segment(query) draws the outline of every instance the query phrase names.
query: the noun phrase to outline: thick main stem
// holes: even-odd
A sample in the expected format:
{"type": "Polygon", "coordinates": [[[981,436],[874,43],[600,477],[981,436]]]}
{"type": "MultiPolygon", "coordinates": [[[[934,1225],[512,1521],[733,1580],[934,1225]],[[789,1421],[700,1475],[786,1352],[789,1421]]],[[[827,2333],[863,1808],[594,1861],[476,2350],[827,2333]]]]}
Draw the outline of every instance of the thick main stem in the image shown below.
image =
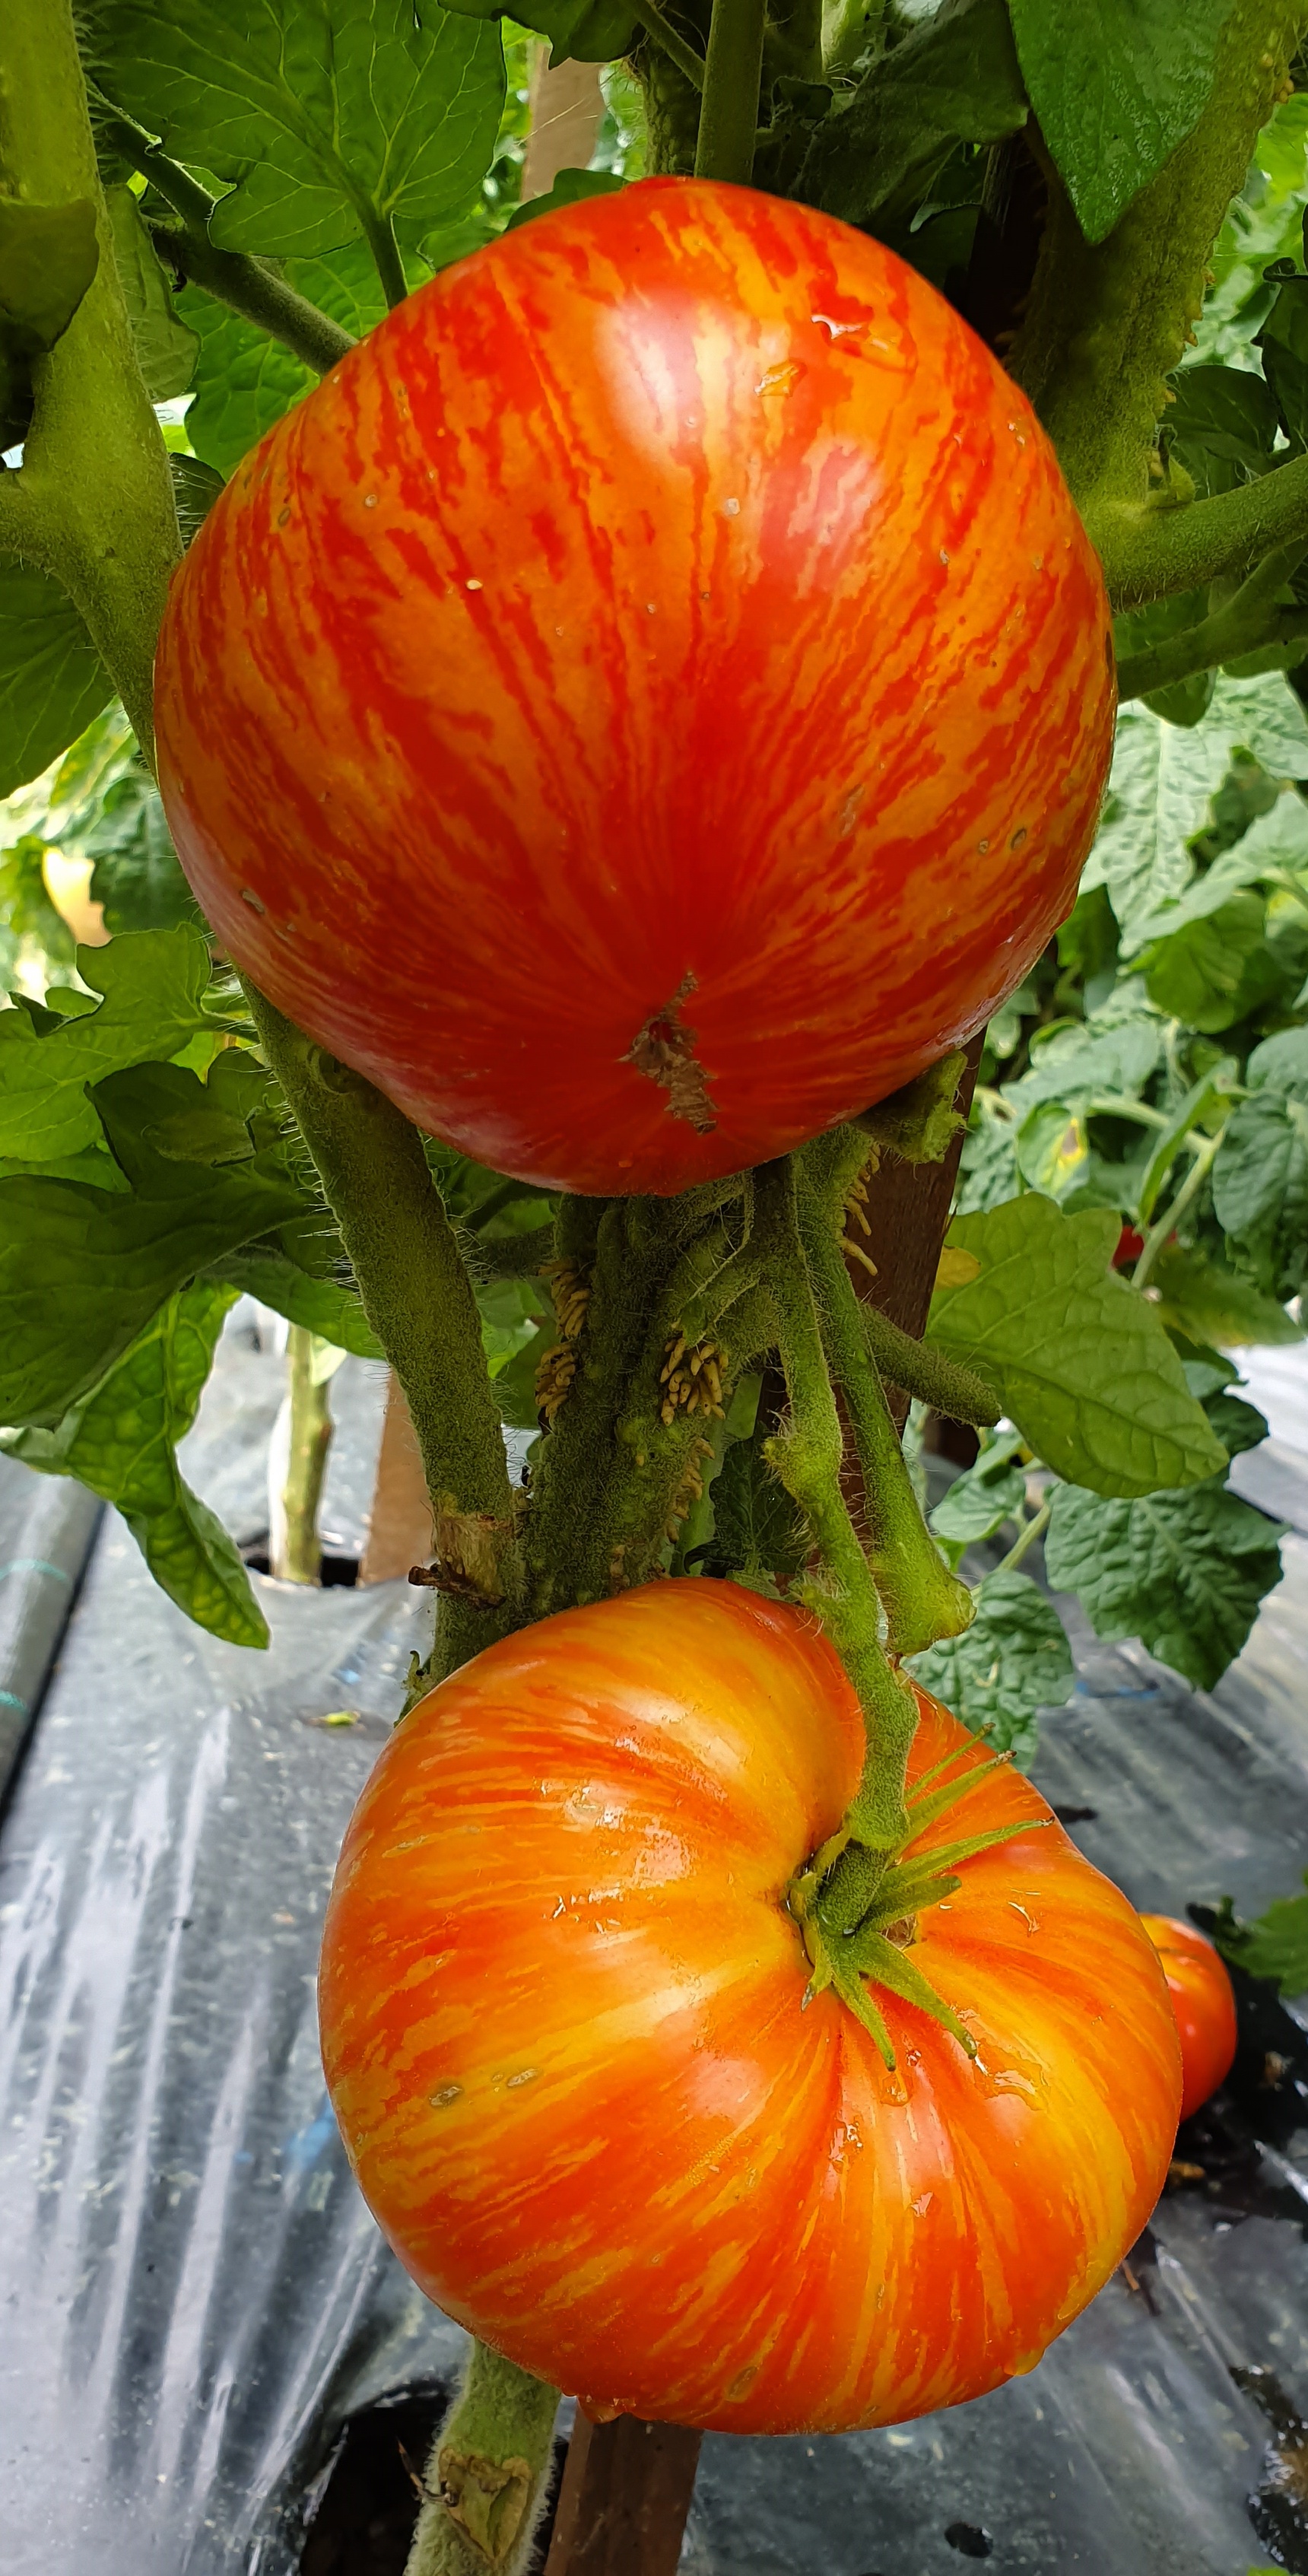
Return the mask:
{"type": "Polygon", "coordinates": [[[170,575],[182,552],[166,451],[136,357],[97,165],[69,0],[7,0],[0,22],[0,183],[21,202],[54,205],[85,198],[94,207],[99,253],[97,273],[59,343],[33,365],[34,407],[20,470],[0,473],[0,553],[17,554],[58,579],[77,607],[120,695],[144,752],[152,749],[152,663],[170,575]]]}
{"type": "Polygon", "coordinates": [[[426,2472],[426,2491],[404,2576],[520,2576],[527,2563],[545,2499],[558,2392],[479,2343],[473,2343],[461,2389],[434,2442],[426,2472]]]}
{"type": "Polygon", "coordinates": [[[337,1222],[367,1316],[404,1389],[423,1461],[449,1588],[443,1601],[437,1651],[438,1669],[447,1672],[518,1623],[522,1589],[505,1446],[485,1362],[475,1298],[451,1223],[429,1173],[417,1131],[382,1093],[314,1045],[249,985],[247,998],[265,1057],[287,1097],[337,1222]]]}
{"type": "Polygon", "coordinates": [[[713,0],[695,163],[695,177],[748,185],[752,177],[757,136],[765,22],[764,0],[713,0]]]}

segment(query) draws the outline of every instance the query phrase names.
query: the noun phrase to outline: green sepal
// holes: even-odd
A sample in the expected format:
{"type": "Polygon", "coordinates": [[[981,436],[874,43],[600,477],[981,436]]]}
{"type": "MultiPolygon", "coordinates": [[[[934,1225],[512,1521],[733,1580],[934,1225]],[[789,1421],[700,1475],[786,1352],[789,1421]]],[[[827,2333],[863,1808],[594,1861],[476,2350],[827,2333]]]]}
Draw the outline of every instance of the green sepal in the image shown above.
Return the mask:
{"type": "Polygon", "coordinates": [[[966,1060],[962,1051],[955,1051],[849,1123],[871,1137],[878,1146],[913,1164],[940,1162],[966,1120],[953,1105],[966,1060]]]}
{"type": "MultiPolygon", "coordinates": [[[[907,1954],[873,1927],[864,1927],[848,1937],[847,1947],[858,1970],[917,2008],[927,2012],[962,2045],[970,2057],[977,2056],[977,2044],[952,2008],[948,2006],[907,1954]]],[[[838,1965],[834,1971],[834,1980],[844,1993],[842,1970],[838,1965]]],[[[894,2065],[893,2051],[886,2063],[894,2065]]]]}
{"type": "Polygon", "coordinates": [[[911,1828],[909,1840],[915,1841],[933,1822],[969,1793],[972,1786],[1001,1766],[1011,1764],[1012,1755],[1002,1751],[973,1766],[929,1795],[923,1796],[922,1791],[954,1757],[948,1756],[921,1780],[907,1802],[911,1828]]]}
{"type": "Polygon", "coordinates": [[[894,2071],[896,2062],[892,2041],[884,2019],[857,1975],[848,1976],[831,1963],[828,1977],[840,1997],[874,2040],[888,2071],[894,2071]]]}

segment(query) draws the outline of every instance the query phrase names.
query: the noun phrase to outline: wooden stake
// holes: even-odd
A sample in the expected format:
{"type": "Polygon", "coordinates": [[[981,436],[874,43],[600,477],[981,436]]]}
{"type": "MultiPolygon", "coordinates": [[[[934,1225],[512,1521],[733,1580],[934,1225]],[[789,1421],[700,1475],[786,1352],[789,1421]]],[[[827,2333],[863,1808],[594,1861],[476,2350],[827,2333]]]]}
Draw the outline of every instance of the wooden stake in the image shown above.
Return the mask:
{"type": "Polygon", "coordinates": [[[387,1397],[371,1512],[358,1578],[360,1585],[406,1577],[412,1565],[429,1561],[432,1549],[432,1518],[421,1458],[407,1403],[393,1370],[388,1373],[387,1397]]]}
{"type": "Polygon", "coordinates": [[[697,2431],[625,2416],[600,2426],[592,2423],[579,2409],[568,2452],[544,2576],[675,2576],[693,2490],[702,2435],[697,2431]]]}

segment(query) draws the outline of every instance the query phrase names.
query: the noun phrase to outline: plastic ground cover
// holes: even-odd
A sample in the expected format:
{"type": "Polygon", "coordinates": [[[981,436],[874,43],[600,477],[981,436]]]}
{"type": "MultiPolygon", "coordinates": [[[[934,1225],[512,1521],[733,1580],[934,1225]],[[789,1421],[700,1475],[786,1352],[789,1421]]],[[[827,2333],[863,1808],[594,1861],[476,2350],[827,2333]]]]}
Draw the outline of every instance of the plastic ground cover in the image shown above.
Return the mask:
{"type": "MultiPolygon", "coordinates": [[[[430,1604],[403,1585],[310,1594],[262,1583],[275,1641],[262,1658],[204,1639],[156,1592],[122,1526],[107,1515],[0,1834],[0,2563],[9,2576],[291,2576],[345,2420],[388,2394],[449,2382],[463,2338],[420,2300],[379,2240],[349,2178],[323,2090],[313,2016],[317,1933],[340,1832],[396,1710],[409,1651],[424,1641],[430,1604]]],[[[706,2439],[682,2576],[952,2576],[969,2556],[1037,2576],[1237,2576],[1277,2562],[1308,2576],[1308,2029],[1266,2003],[1249,2007],[1238,2091],[1181,2138],[1181,2176],[1124,2270],[1031,2375],[975,2405],[898,2429],[819,2442],[706,2439]]],[[[1296,1885],[1308,1857],[1308,1541],[1290,1537],[1286,1575],[1239,1664],[1214,1695],[1195,1694],[1137,1651],[1081,1642],[1077,1696],[1046,1723],[1037,1776],[1088,1854],[1143,1907],[1174,1913],[1229,1892],[1246,1914],[1296,1885]]],[[[258,1515],[249,1462],[274,1382],[234,1335],[189,1454],[188,1473],[238,1520],[258,1515]]],[[[353,1475],[367,1479],[370,1391],[357,1382],[353,1475]]]]}

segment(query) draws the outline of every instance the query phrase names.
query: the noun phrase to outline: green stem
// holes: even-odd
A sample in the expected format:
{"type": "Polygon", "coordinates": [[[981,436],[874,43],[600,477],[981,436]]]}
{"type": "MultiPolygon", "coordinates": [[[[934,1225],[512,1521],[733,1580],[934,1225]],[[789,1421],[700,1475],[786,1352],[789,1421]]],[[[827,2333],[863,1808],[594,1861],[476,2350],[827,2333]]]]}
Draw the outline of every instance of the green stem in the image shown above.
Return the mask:
{"type": "Polygon", "coordinates": [[[426,2493],[406,2565],[407,2576],[523,2576],[546,2496],[558,2391],[474,2341],[460,2391],[435,2438],[425,2474],[426,2493]]]}
{"type": "Polygon", "coordinates": [[[1016,1542],[1002,1560],[996,1572],[1006,1572],[1016,1570],[1035,1543],[1043,1536],[1051,1518],[1051,1502],[1045,1501],[1021,1527],[1016,1542]]]}
{"type": "Polygon", "coordinates": [[[981,1427],[993,1427],[1001,1417],[1002,1408],[990,1387],[979,1377],[928,1344],[916,1341],[872,1304],[858,1301],[860,1326],[882,1378],[948,1419],[981,1427]]]}
{"type": "Polygon", "coordinates": [[[648,36],[701,94],[705,85],[705,59],[676,30],[652,0],[629,0],[630,13],[648,36]]]}
{"type": "Polygon", "coordinates": [[[352,335],[296,292],[264,260],[218,249],[209,238],[209,225],[218,202],[192,175],[155,145],[142,127],[92,88],[104,138],[151,186],[180,219],[180,228],[155,222],[149,226],[156,247],[168,264],[277,340],[313,370],[322,375],[355,345],[352,335]]]}
{"type": "Polygon", "coordinates": [[[870,1563],[887,1620],[887,1647],[891,1653],[913,1655],[944,1638],[959,1635],[971,1624],[975,1609],[969,1588],[949,1571],[925,1526],[877,1368],[862,1327],[860,1308],[826,1209],[802,1192],[799,1204],[801,1234],[830,1368],[844,1394],[864,1485],[870,1563]]]}
{"type": "Polygon", "coordinates": [[[695,164],[695,177],[748,185],[752,179],[757,136],[765,22],[765,0],[713,0],[695,164]]]}
{"type": "Polygon", "coordinates": [[[1150,1229],[1132,1275],[1132,1285],[1141,1291],[1148,1285],[1162,1250],[1184,1214],[1198,1195],[1219,1149],[1222,1137],[1220,1133],[1207,1139],[1196,1152],[1194,1161],[1176,1196],[1162,1217],[1150,1229]]]}
{"type": "Polygon", "coordinates": [[[1120,606],[1196,586],[1297,535],[1292,491],[1271,505],[1263,493],[1296,473],[1293,466],[1237,493],[1181,507],[1167,494],[1151,507],[1157,424],[1167,403],[1166,379],[1179,363],[1202,304],[1205,265],[1230,202],[1243,181],[1257,135],[1276,103],[1299,30],[1308,16],[1305,0],[1235,0],[1219,37],[1213,90],[1196,127],[1102,242],[1087,243],[1053,164],[1037,140],[1048,189],[1048,209],[1029,303],[1008,362],[1053,437],[1066,478],[1104,559],[1114,603],[1120,606]]]}
{"type": "Polygon", "coordinates": [[[1149,651],[1127,657],[1117,665],[1118,703],[1146,696],[1192,676],[1254,654],[1302,643],[1308,656],[1308,608],[1296,606],[1261,607],[1257,616],[1234,617],[1234,603],[1149,651]]]}
{"type": "Polygon", "coordinates": [[[394,310],[408,295],[408,285],[391,218],[376,208],[369,199],[361,196],[355,200],[355,209],[366,239],[388,308],[394,310]]]}
{"type": "Polygon", "coordinates": [[[281,1499],[282,1528],[270,1552],[270,1571],[275,1577],[311,1586],[319,1583],[321,1550],[317,1519],[334,1427],[328,1392],[329,1379],[316,1375],[315,1360],[321,1343],[309,1329],[291,1324],[287,1343],[290,1425],[289,1453],[281,1499]]]}
{"type": "Polygon", "coordinates": [[[476,1277],[532,1277],[538,1275],[554,1254],[555,1238],[553,1225],[546,1225],[521,1234],[493,1238],[488,1243],[474,1236],[473,1272],[476,1277]]]}
{"type": "Polygon", "coordinates": [[[753,1248],[778,1317],[778,1340],[792,1419],[767,1445],[768,1460],[805,1516],[821,1561],[823,1583],[795,1589],[819,1614],[859,1697],[868,1743],[863,1775],[846,1823],[861,1843],[882,1854],[899,1846],[906,1832],[905,1789],[907,1759],[917,1721],[916,1702],[887,1662],[880,1643],[880,1600],[841,1491],[842,1435],[798,1227],[793,1166],[784,1160],[764,1166],[756,1173],[753,1248]]]}
{"type": "Polygon", "coordinates": [[[369,1321],[395,1370],[409,1404],[437,1526],[437,1552],[464,1586],[443,1597],[435,1680],[516,1624],[521,1612],[521,1586],[505,1446],[484,1357],[477,1306],[452,1226],[428,1170],[418,1132],[394,1105],[364,1079],[321,1051],[247,983],[246,997],[266,1060],[285,1093],[336,1219],[369,1321]]]}
{"type": "Polygon", "coordinates": [[[182,553],[167,454],[137,360],[98,172],[70,0],[8,0],[0,17],[0,185],[20,200],[53,205],[84,197],[94,208],[99,249],[97,273],[61,340],[33,365],[34,410],[19,471],[0,474],[0,553],[20,554],[54,577],[71,596],[112,678],[147,757],[152,745],[152,680],[154,652],[170,576],[182,553]]]}

